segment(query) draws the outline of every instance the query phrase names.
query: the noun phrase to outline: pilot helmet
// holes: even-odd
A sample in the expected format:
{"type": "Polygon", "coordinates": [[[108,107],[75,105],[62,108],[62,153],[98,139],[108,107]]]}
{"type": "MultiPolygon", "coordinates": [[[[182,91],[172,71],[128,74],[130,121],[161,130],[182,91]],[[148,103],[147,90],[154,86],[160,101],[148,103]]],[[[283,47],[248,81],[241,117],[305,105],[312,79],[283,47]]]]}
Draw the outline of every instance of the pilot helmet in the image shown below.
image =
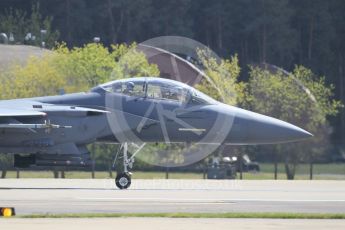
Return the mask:
{"type": "Polygon", "coordinates": [[[133,82],[127,82],[126,85],[127,89],[133,90],[134,86],[135,86],[133,82]]]}

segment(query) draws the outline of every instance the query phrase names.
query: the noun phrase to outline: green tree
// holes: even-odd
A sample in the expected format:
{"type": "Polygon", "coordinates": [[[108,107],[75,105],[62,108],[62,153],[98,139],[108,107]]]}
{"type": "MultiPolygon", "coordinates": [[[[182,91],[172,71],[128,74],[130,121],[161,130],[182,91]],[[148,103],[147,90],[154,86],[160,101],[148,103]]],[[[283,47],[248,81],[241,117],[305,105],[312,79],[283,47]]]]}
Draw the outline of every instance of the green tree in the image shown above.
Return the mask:
{"type": "Polygon", "coordinates": [[[103,83],[109,80],[111,74],[113,70],[116,66],[116,62],[113,57],[111,53],[107,48],[100,44],[93,43],[89,43],[82,47],[77,47],[70,49],[64,44],[58,46],[54,51],[60,56],[56,61],[57,68],[59,66],[60,71],[65,78],[68,83],[68,87],[67,92],[74,91],[84,91],[99,84],[103,83]]]}
{"type": "Polygon", "coordinates": [[[0,99],[9,99],[31,97],[49,95],[53,95],[58,94],[59,90],[63,88],[67,83],[65,76],[61,73],[59,67],[56,62],[60,57],[60,56],[54,53],[48,53],[43,55],[43,57],[32,57],[28,60],[26,65],[24,66],[16,64],[9,68],[9,72],[4,72],[0,74],[0,78],[2,83],[0,86],[0,99]]]}
{"type": "MultiPolygon", "coordinates": [[[[330,26],[334,27],[335,33],[332,37],[333,39],[330,44],[333,52],[333,57],[324,57],[330,60],[328,65],[321,65],[318,63],[318,68],[327,67],[331,70],[329,75],[335,77],[326,79],[327,81],[332,82],[337,86],[337,93],[338,97],[341,101],[345,102],[345,26],[344,28],[345,14],[342,12],[345,12],[345,2],[340,0],[336,1],[330,1],[330,13],[332,20],[330,26]]],[[[344,151],[345,145],[344,146],[345,134],[345,112],[343,108],[340,114],[339,119],[334,120],[333,123],[336,132],[337,132],[333,139],[334,143],[339,146],[343,144],[342,148],[344,151]]]]}
{"type": "Polygon", "coordinates": [[[15,40],[14,41],[15,43],[24,44],[29,44],[37,46],[40,46],[42,41],[44,41],[47,47],[53,47],[59,36],[58,31],[52,29],[52,17],[47,17],[43,18],[39,11],[39,3],[32,5],[31,13],[30,15],[25,11],[19,9],[15,9],[11,8],[7,9],[4,14],[0,15],[0,31],[6,33],[9,37],[12,33],[15,40]],[[46,30],[46,33],[41,35],[41,30],[46,30]],[[27,37],[27,33],[31,33],[31,37],[27,37]]]}
{"type": "Polygon", "coordinates": [[[136,44],[128,45],[123,44],[117,45],[112,45],[112,54],[114,59],[117,60],[117,64],[112,73],[111,78],[116,79],[127,78],[137,76],[147,76],[158,77],[160,74],[158,67],[154,64],[150,64],[147,60],[145,54],[141,52],[136,50],[136,44]]]}
{"type": "Polygon", "coordinates": [[[342,104],[338,101],[333,99],[334,86],[325,84],[325,78],[314,75],[312,71],[302,66],[296,66],[293,72],[289,74],[280,70],[276,71],[270,71],[264,68],[255,67],[251,68],[250,77],[246,90],[246,100],[245,105],[249,108],[260,113],[278,118],[304,128],[314,134],[314,138],[307,141],[291,144],[277,145],[275,151],[283,157],[285,164],[286,173],[288,179],[293,179],[295,174],[296,167],[300,161],[307,161],[314,157],[323,153],[323,148],[327,146],[324,141],[328,140],[328,129],[327,117],[336,115],[342,104]]]}
{"type": "Polygon", "coordinates": [[[86,90],[99,84],[112,80],[137,76],[159,76],[159,71],[157,66],[153,64],[149,64],[144,53],[140,52],[136,50],[136,44],[128,45],[123,44],[117,45],[112,45],[110,50],[105,47],[102,44],[90,43],[80,48],[77,47],[70,49],[64,44],[58,46],[55,50],[61,57],[56,61],[59,68],[62,73],[67,79],[68,85],[74,89],[67,91],[86,90]]]}
{"type": "Polygon", "coordinates": [[[212,54],[210,50],[197,50],[198,58],[202,65],[207,78],[202,79],[200,83],[196,87],[203,92],[209,95],[218,100],[231,105],[235,105],[242,101],[244,94],[243,95],[244,84],[239,81],[240,69],[237,56],[234,56],[229,59],[225,59],[217,60],[212,54]]]}
{"type": "Polygon", "coordinates": [[[258,57],[257,62],[261,62],[272,63],[281,66],[288,67],[292,64],[293,54],[296,49],[297,41],[296,32],[294,28],[292,28],[291,23],[292,11],[288,0],[274,1],[276,0],[265,0],[253,1],[246,1],[248,9],[252,11],[250,15],[251,20],[246,24],[245,29],[250,36],[256,38],[250,45],[258,51],[258,57]]]}
{"type": "Polygon", "coordinates": [[[292,6],[294,11],[293,22],[298,29],[296,34],[298,35],[298,54],[296,62],[311,68],[316,72],[325,72],[330,73],[332,64],[336,58],[333,53],[331,46],[334,40],[335,34],[334,25],[332,21],[331,11],[329,11],[331,3],[335,3],[335,1],[309,0],[300,1],[292,0],[292,6]],[[323,66],[319,64],[323,62],[323,66]]]}
{"type": "MultiPolygon", "coordinates": [[[[95,33],[98,32],[97,28],[101,28],[104,26],[96,25],[95,20],[95,14],[99,13],[104,15],[104,12],[99,12],[95,6],[90,4],[94,1],[76,0],[56,0],[44,1],[40,0],[41,10],[44,15],[48,15],[54,18],[53,25],[56,28],[61,32],[60,35],[61,41],[67,42],[68,47],[79,46],[87,43],[91,41],[94,36],[100,36],[100,33],[95,33]],[[90,1],[89,9],[87,5],[90,1]]],[[[98,4],[99,4],[104,1],[99,1],[98,4]]]]}

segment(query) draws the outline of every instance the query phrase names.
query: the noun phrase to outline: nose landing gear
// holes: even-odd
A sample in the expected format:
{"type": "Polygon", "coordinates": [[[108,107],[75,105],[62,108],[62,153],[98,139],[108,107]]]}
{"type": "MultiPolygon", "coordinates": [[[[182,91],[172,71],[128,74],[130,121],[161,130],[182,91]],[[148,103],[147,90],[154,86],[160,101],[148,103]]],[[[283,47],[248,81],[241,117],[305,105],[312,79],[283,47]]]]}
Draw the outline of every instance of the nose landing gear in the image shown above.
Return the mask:
{"type": "Polygon", "coordinates": [[[130,187],[131,183],[131,177],[130,173],[128,173],[122,172],[124,173],[119,173],[116,177],[115,182],[116,186],[120,189],[126,189],[130,187]]]}
{"type": "Polygon", "coordinates": [[[123,172],[117,174],[115,181],[116,186],[120,189],[126,189],[130,187],[131,183],[131,177],[132,173],[127,169],[131,169],[133,167],[134,159],[135,155],[145,146],[145,143],[144,143],[140,146],[134,145],[138,147],[138,148],[135,152],[131,157],[128,157],[128,143],[123,143],[120,148],[117,154],[116,155],[113,165],[114,167],[118,155],[121,150],[123,153],[123,172]]]}

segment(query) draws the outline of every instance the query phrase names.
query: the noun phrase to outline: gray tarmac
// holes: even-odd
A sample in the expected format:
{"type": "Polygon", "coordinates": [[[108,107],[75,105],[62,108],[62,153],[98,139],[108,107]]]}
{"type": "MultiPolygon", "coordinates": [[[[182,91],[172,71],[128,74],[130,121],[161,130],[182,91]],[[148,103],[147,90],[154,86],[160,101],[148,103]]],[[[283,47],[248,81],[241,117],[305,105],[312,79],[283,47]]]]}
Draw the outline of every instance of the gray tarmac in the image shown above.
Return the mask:
{"type": "Polygon", "coordinates": [[[117,228],[136,229],[175,230],[185,229],[192,230],[210,230],[226,229],[267,230],[289,230],[293,229],[314,230],[332,229],[333,230],[343,230],[345,225],[345,220],[305,220],[299,219],[295,220],[277,219],[192,219],[166,218],[104,218],[82,219],[70,219],[0,219],[0,225],[2,229],[21,230],[25,229],[44,230],[48,229],[53,230],[69,229],[78,230],[93,230],[97,229],[112,230],[117,228]]]}
{"type": "Polygon", "coordinates": [[[52,213],[109,213],[158,212],[210,212],[214,213],[225,212],[283,212],[306,213],[345,213],[345,181],[313,181],[301,180],[295,181],[277,180],[191,180],[133,180],[131,188],[127,190],[117,190],[112,179],[0,179],[0,206],[15,207],[17,214],[52,213]]]}

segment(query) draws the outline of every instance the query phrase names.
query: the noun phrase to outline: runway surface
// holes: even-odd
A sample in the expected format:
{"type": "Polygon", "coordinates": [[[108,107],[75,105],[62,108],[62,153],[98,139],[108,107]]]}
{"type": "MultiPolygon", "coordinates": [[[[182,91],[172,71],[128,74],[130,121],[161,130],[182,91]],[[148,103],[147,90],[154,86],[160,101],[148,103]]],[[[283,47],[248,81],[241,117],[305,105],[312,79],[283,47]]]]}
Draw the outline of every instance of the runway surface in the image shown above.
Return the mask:
{"type": "Polygon", "coordinates": [[[293,229],[314,230],[332,229],[333,230],[343,230],[345,225],[345,220],[307,220],[265,219],[204,219],[152,218],[96,218],[94,219],[0,219],[0,225],[2,229],[21,230],[25,229],[44,230],[48,229],[53,230],[69,229],[73,228],[75,230],[93,230],[97,229],[112,230],[117,228],[136,229],[178,230],[182,229],[195,230],[202,230],[235,229],[258,230],[289,230],[293,229]]]}
{"type": "Polygon", "coordinates": [[[110,212],[114,213],[151,212],[293,212],[316,213],[345,213],[345,181],[292,181],[280,180],[276,181],[270,180],[174,180],[133,180],[131,189],[125,190],[115,189],[113,179],[9,179],[0,179],[0,206],[6,206],[15,207],[17,214],[46,213],[101,213],[110,212]]]}

